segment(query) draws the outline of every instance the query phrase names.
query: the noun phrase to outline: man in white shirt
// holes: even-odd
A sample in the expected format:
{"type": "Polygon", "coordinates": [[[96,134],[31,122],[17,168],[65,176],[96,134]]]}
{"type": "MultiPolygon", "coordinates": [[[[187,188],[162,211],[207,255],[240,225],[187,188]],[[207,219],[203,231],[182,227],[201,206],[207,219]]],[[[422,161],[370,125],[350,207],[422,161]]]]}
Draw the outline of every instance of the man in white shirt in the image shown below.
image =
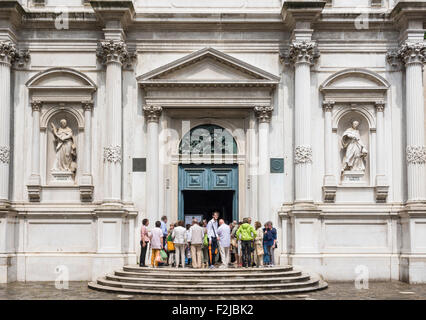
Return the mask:
{"type": "Polygon", "coordinates": [[[202,247],[204,236],[204,231],[202,227],[199,225],[197,218],[193,220],[193,224],[190,228],[189,231],[188,242],[190,242],[191,253],[192,263],[193,268],[201,268],[202,260],[201,253],[202,255],[202,247]]]}
{"type": "Polygon", "coordinates": [[[208,222],[207,227],[207,233],[209,241],[209,267],[210,269],[214,268],[215,256],[215,252],[217,248],[217,234],[218,224],[219,212],[215,211],[211,220],[208,222]]]}
{"type": "Polygon", "coordinates": [[[221,269],[222,268],[227,268],[229,264],[230,258],[229,260],[230,254],[230,239],[231,231],[229,225],[226,224],[223,219],[219,219],[219,228],[217,229],[217,233],[219,241],[219,247],[222,263],[221,269]]]}

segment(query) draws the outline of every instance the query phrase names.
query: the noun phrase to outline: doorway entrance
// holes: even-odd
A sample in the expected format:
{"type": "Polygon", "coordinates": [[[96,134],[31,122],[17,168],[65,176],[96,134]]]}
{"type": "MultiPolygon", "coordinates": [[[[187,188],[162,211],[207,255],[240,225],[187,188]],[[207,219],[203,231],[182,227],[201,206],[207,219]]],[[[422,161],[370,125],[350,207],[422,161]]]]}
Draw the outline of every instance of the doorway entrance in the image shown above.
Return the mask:
{"type": "Polygon", "coordinates": [[[223,218],[227,223],[238,219],[238,166],[235,164],[200,165],[192,164],[181,164],[179,167],[179,220],[183,220],[188,224],[195,216],[198,220],[203,219],[211,219],[212,212],[216,210],[220,212],[220,218],[223,218]]]}

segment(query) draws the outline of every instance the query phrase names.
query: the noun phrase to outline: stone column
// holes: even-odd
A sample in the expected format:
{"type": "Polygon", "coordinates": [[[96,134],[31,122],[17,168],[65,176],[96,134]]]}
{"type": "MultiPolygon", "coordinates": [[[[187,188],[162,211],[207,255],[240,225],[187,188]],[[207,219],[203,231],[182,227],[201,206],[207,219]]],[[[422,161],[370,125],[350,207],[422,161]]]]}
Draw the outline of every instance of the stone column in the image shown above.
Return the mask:
{"type": "Polygon", "coordinates": [[[382,101],[378,101],[375,103],[376,111],[376,154],[377,152],[376,159],[376,202],[385,202],[387,197],[388,191],[388,186],[387,179],[385,173],[385,167],[384,165],[386,161],[385,141],[384,122],[384,113],[385,103],[382,101]]]}
{"type": "Polygon", "coordinates": [[[92,201],[93,191],[92,166],[92,150],[91,123],[91,118],[93,106],[93,102],[89,101],[82,101],[82,104],[84,112],[84,144],[83,163],[82,174],[80,184],[80,189],[81,199],[84,201],[92,201]]]}
{"type": "Polygon", "coordinates": [[[319,56],[316,50],[316,43],[311,41],[304,41],[296,40],[290,45],[289,56],[290,62],[294,63],[295,69],[295,148],[294,152],[295,174],[295,202],[304,203],[312,203],[313,201],[311,190],[311,180],[312,170],[311,166],[312,160],[311,130],[307,129],[311,127],[311,104],[310,97],[311,93],[310,76],[310,67],[315,59],[319,56]]]}
{"type": "Polygon", "coordinates": [[[406,42],[399,48],[398,55],[405,63],[406,71],[406,102],[405,106],[406,110],[406,150],[407,172],[408,194],[407,202],[412,203],[426,201],[426,168],[425,164],[426,160],[426,150],[424,138],[425,131],[424,122],[424,103],[423,88],[422,69],[426,59],[426,43],[419,42],[415,43],[406,42]]]}
{"type": "Polygon", "coordinates": [[[106,120],[105,127],[107,128],[106,132],[104,148],[104,203],[121,203],[121,197],[122,169],[121,167],[122,155],[122,65],[127,61],[129,56],[126,45],[123,41],[117,40],[106,40],[100,42],[100,46],[98,52],[98,56],[106,66],[106,120]]]}
{"type": "Polygon", "coordinates": [[[333,156],[332,123],[332,110],[334,106],[335,102],[333,101],[323,101],[324,116],[325,144],[325,155],[324,159],[325,163],[325,173],[323,183],[324,198],[324,202],[334,202],[337,188],[336,180],[333,169],[333,156]]]}
{"type": "Polygon", "coordinates": [[[40,175],[40,113],[42,105],[42,101],[31,101],[32,112],[33,124],[32,139],[31,170],[31,174],[28,185],[29,199],[31,201],[39,201],[40,199],[41,180],[40,175]]]}
{"type": "Polygon", "coordinates": [[[263,223],[271,219],[270,214],[270,182],[269,175],[270,171],[269,154],[269,125],[272,115],[273,107],[255,107],[254,110],[259,123],[258,130],[258,158],[259,156],[258,166],[258,219],[263,223]]]}
{"type": "Polygon", "coordinates": [[[11,93],[10,89],[11,77],[11,65],[18,54],[17,50],[14,44],[8,41],[0,41],[0,208],[2,203],[7,204],[9,200],[9,191],[10,141],[11,106],[11,93]]]}
{"type": "Polygon", "coordinates": [[[147,122],[147,151],[146,157],[147,157],[146,180],[146,190],[147,194],[146,197],[147,201],[146,212],[148,217],[154,224],[155,220],[160,220],[161,214],[159,211],[159,187],[158,189],[159,181],[159,121],[162,111],[162,107],[150,105],[143,107],[144,114],[147,122]]]}

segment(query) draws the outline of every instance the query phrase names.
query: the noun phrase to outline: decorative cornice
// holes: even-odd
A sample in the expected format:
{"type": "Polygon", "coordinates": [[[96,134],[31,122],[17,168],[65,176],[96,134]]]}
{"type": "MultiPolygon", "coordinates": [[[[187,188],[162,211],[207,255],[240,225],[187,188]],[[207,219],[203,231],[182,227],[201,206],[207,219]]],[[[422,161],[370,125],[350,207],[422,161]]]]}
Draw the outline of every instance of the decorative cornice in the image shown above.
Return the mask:
{"type": "Polygon", "coordinates": [[[312,163],[312,150],[311,146],[305,145],[300,145],[295,148],[294,159],[294,163],[297,164],[312,163]]]}
{"type": "Polygon", "coordinates": [[[255,114],[257,118],[260,123],[269,123],[271,120],[272,115],[273,107],[269,106],[255,106],[254,109],[255,114]]]}
{"type": "Polygon", "coordinates": [[[10,148],[7,146],[0,146],[0,163],[3,163],[8,164],[10,160],[10,148]]]}
{"type": "Polygon", "coordinates": [[[406,147],[406,155],[407,163],[412,164],[424,164],[426,161],[426,147],[424,146],[414,145],[410,145],[406,147]]]}
{"type": "Polygon", "coordinates": [[[146,119],[147,122],[158,122],[162,112],[162,108],[161,106],[151,105],[147,105],[143,106],[144,115],[146,119]]]}
{"type": "Polygon", "coordinates": [[[313,65],[320,55],[316,42],[312,41],[293,41],[290,45],[289,50],[280,57],[284,62],[294,64],[303,63],[307,63],[313,65]]]}
{"type": "Polygon", "coordinates": [[[119,145],[115,145],[117,146],[110,146],[104,147],[104,155],[103,153],[104,158],[104,162],[107,161],[113,163],[117,163],[117,162],[121,163],[122,159],[121,152],[121,146],[119,145]]]}
{"type": "Polygon", "coordinates": [[[84,101],[80,102],[82,103],[83,110],[87,111],[85,110],[91,111],[93,108],[93,102],[91,101],[84,101]]]}
{"type": "Polygon", "coordinates": [[[39,100],[35,100],[31,102],[31,107],[33,111],[40,111],[42,107],[42,102],[39,100]]]}
{"type": "Polygon", "coordinates": [[[375,103],[375,107],[378,113],[379,112],[383,112],[385,107],[385,102],[383,101],[376,101],[375,103]]]}
{"type": "Polygon", "coordinates": [[[324,100],[323,103],[323,110],[326,112],[331,112],[335,104],[335,101],[329,100],[324,100]]]}
{"type": "Polygon", "coordinates": [[[136,57],[135,53],[130,53],[125,42],[120,40],[100,40],[97,51],[97,56],[103,64],[106,64],[114,62],[119,63],[123,65],[127,65],[132,63],[132,62],[136,57]]]}

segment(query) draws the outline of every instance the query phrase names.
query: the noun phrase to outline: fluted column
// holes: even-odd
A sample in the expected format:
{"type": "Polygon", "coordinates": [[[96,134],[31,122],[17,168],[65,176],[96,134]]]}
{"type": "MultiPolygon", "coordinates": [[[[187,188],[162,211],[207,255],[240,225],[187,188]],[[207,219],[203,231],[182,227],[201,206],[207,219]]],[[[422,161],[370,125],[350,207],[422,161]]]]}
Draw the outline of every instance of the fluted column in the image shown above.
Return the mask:
{"type": "Polygon", "coordinates": [[[7,41],[0,41],[0,208],[2,202],[7,203],[9,199],[9,187],[10,145],[10,134],[11,112],[10,88],[11,78],[11,65],[18,53],[14,44],[7,41]]]}
{"type": "Polygon", "coordinates": [[[122,172],[121,164],[122,160],[122,66],[129,57],[126,44],[122,41],[118,40],[106,40],[100,42],[98,56],[106,66],[106,114],[107,120],[105,124],[106,130],[104,149],[104,203],[117,203],[121,201],[121,194],[122,172]]]}
{"type": "Polygon", "coordinates": [[[385,148],[385,143],[384,120],[384,113],[385,103],[382,101],[375,102],[376,114],[376,154],[377,152],[376,161],[376,202],[385,202],[387,198],[388,192],[388,184],[385,172],[386,153],[385,148]]]}
{"type": "Polygon", "coordinates": [[[146,121],[147,121],[147,152],[146,157],[147,157],[146,180],[146,197],[147,201],[146,208],[147,217],[153,221],[160,220],[161,214],[159,211],[159,191],[158,187],[159,183],[158,178],[159,180],[159,121],[162,111],[162,106],[151,106],[144,106],[143,109],[146,121]]]}
{"type": "Polygon", "coordinates": [[[295,135],[294,142],[295,148],[294,153],[295,175],[295,202],[313,202],[311,190],[311,178],[312,170],[311,166],[312,160],[311,131],[309,129],[311,126],[311,101],[310,68],[313,62],[318,56],[315,42],[309,41],[295,41],[290,45],[289,58],[295,67],[295,135]]]}
{"type": "Polygon", "coordinates": [[[269,215],[270,207],[270,182],[269,175],[270,171],[269,154],[269,122],[270,124],[273,108],[271,107],[255,107],[254,110],[259,123],[258,130],[258,157],[259,155],[258,167],[258,219],[263,223],[270,220],[270,213],[269,215]]]}
{"type": "Polygon", "coordinates": [[[405,63],[406,71],[406,140],[407,181],[408,185],[408,202],[421,202],[426,201],[426,150],[424,138],[425,131],[424,122],[424,103],[423,88],[422,69],[426,59],[426,43],[414,43],[406,42],[399,48],[398,55],[405,63]]]}

